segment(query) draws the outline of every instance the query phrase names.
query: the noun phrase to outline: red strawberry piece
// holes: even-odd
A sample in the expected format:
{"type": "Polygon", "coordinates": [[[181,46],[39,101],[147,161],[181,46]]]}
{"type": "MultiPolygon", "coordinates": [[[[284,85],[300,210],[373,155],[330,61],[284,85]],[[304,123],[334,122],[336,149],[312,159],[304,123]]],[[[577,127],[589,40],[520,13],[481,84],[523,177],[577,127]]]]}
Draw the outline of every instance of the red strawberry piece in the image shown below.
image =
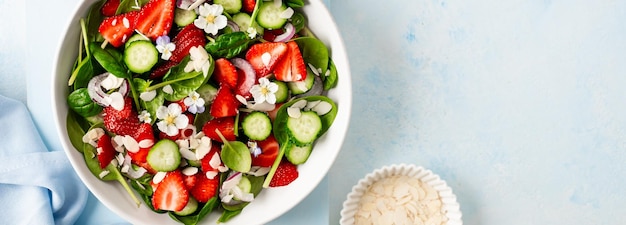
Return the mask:
{"type": "Polygon", "coordinates": [[[288,48],[287,55],[282,61],[278,62],[274,70],[275,79],[287,82],[297,81],[301,81],[305,79],[307,74],[306,67],[302,55],[296,42],[292,41],[287,42],[288,48]]]}
{"type": "Polygon", "coordinates": [[[141,123],[133,137],[140,145],[138,152],[132,152],[128,151],[128,155],[131,157],[131,161],[136,164],[142,164],[147,162],[147,156],[149,151],[154,144],[155,140],[154,134],[152,126],[148,123],[141,123]]]}
{"type": "Polygon", "coordinates": [[[173,170],[175,171],[168,172],[163,180],[159,183],[157,185],[152,198],[153,207],[158,210],[179,211],[183,209],[188,202],[189,198],[189,194],[184,184],[183,177],[182,173],[178,170],[173,170]]]}
{"type": "Polygon", "coordinates": [[[297,170],[297,166],[291,163],[287,160],[283,159],[280,163],[276,170],[276,171],[269,185],[271,187],[275,187],[284,186],[289,184],[295,180],[299,175],[298,171],[297,170]]]}
{"type": "Polygon", "coordinates": [[[177,2],[174,0],[151,0],[139,10],[139,14],[136,19],[136,29],[141,33],[154,41],[160,36],[167,35],[170,31],[174,15],[175,3],[177,2]]]}
{"type": "Polygon", "coordinates": [[[216,118],[236,116],[238,113],[238,108],[241,103],[236,99],[235,95],[232,90],[228,85],[221,85],[217,92],[214,100],[210,107],[210,115],[216,118]]]}
{"type": "Polygon", "coordinates": [[[218,144],[213,144],[210,151],[206,154],[204,158],[201,159],[201,168],[203,172],[219,172],[218,168],[219,166],[223,166],[223,163],[221,162],[220,153],[220,149],[218,144]],[[220,164],[216,167],[211,165],[211,161],[213,157],[215,157],[216,153],[219,160],[220,158],[220,164]]]}
{"type": "Polygon", "coordinates": [[[250,92],[249,92],[253,85],[257,83],[256,74],[254,69],[249,62],[242,58],[234,58],[230,60],[237,69],[238,76],[237,81],[237,86],[235,90],[235,94],[240,95],[249,100],[252,96],[250,92]]]}
{"type": "Polygon", "coordinates": [[[149,78],[152,79],[157,79],[162,77],[165,76],[170,69],[175,66],[178,65],[178,62],[175,62],[170,60],[168,61],[167,61],[162,64],[160,64],[153,69],[150,73],[149,78]]]}
{"type": "Polygon", "coordinates": [[[255,70],[257,74],[257,78],[264,77],[268,75],[273,71],[275,64],[283,58],[286,54],[288,48],[286,44],[281,42],[264,42],[252,45],[247,52],[245,57],[255,70]]]}
{"type": "Polygon", "coordinates": [[[120,4],[120,0],[106,0],[101,9],[101,11],[102,15],[107,17],[115,15],[120,4]]]}
{"type": "Polygon", "coordinates": [[[113,146],[111,141],[111,137],[105,134],[101,136],[97,143],[97,157],[101,168],[105,168],[114,158],[116,153],[116,151],[113,146]]]}
{"type": "Polygon", "coordinates": [[[242,8],[244,12],[252,14],[251,13],[253,12],[256,5],[256,0],[243,0],[242,3],[242,8]]]}
{"type": "Polygon", "coordinates": [[[284,29],[277,29],[269,30],[265,29],[263,33],[263,39],[269,41],[273,41],[277,38],[276,37],[284,33],[285,32],[284,29]]]}
{"type": "Polygon", "coordinates": [[[236,137],[234,132],[234,128],[235,122],[234,117],[223,117],[221,118],[214,118],[210,120],[203,126],[202,130],[206,136],[215,141],[222,142],[221,138],[219,136],[216,131],[217,130],[224,136],[226,140],[231,141],[235,141],[236,137]]]}
{"type": "Polygon", "coordinates": [[[274,110],[272,110],[268,112],[268,116],[269,116],[271,121],[274,121],[275,117],[276,119],[276,114],[277,114],[280,108],[284,103],[276,103],[275,106],[274,110]]]}
{"type": "Polygon", "coordinates": [[[258,146],[261,150],[261,154],[256,156],[252,155],[252,161],[251,166],[271,167],[272,166],[278,154],[280,148],[279,144],[276,140],[272,134],[266,140],[256,142],[258,146]]]}
{"type": "Polygon", "coordinates": [[[198,28],[193,24],[189,24],[182,29],[171,41],[177,46],[173,52],[172,50],[172,55],[169,60],[176,62],[180,62],[189,54],[189,50],[193,47],[199,46],[203,48],[206,43],[206,38],[204,35],[204,31],[198,28]]]}
{"type": "Polygon", "coordinates": [[[190,190],[192,196],[199,202],[205,203],[206,202],[215,196],[216,196],[218,188],[219,182],[219,176],[215,176],[214,178],[210,179],[203,173],[199,173],[197,177],[196,185],[190,190]]]}
{"type": "Polygon", "coordinates": [[[183,173],[183,182],[188,190],[191,190],[197,183],[198,176],[200,176],[203,174],[199,172],[200,173],[198,173],[191,175],[184,175],[183,173]]]}
{"type": "Polygon", "coordinates": [[[131,98],[125,98],[124,100],[125,102],[123,110],[117,110],[110,106],[104,108],[103,113],[103,121],[105,128],[109,131],[114,133],[118,135],[134,135],[140,123],[136,112],[133,108],[131,98]]]}
{"type": "Polygon", "coordinates": [[[237,87],[237,83],[238,77],[237,69],[228,59],[224,58],[220,58],[215,61],[215,69],[212,76],[217,82],[220,86],[227,85],[231,88],[237,87]]]}
{"type": "Polygon", "coordinates": [[[105,40],[109,43],[115,47],[119,47],[133,34],[135,27],[135,21],[138,16],[138,11],[132,11],[114,16],[108,17],[103,20],[99,26],[98,30],[105,40]]]}

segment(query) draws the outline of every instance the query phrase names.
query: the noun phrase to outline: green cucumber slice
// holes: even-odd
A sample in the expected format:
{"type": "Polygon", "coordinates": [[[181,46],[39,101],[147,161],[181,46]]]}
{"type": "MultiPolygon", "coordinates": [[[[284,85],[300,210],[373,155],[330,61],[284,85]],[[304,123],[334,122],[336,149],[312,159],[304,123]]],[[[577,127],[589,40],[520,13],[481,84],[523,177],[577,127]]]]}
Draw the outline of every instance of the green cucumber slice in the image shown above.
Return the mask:
{"type": "Polygon", "coordinates": [[[258,9],[258,13],[256,19],[257,23],[262,27],[266,28],[270,30],[282,28],[287,21],[287,19],[281,17],[282,14],[288,7],[284,4],[277,5],[273,2],[263,2],[258,9]]]}
{"type": "Polygon", "coordinates": [[[160,139],[149,151],[147,157],[147,161],[150,166],[157,171],[163,172],[167,172],[172,171],[178,168],[180,164],[181,160],[181,155],[179,149],[178,144],[171,140],[167,139],[160,139]]]}
{"type": "Polygon", "coordinates": [[[193,23],[197,16],[196,12],[193,10],[187,10],[179,8],[175,8],[174,20],[175,24],[180,27],[183,27],[192,23],[193,23]]]}
{"type": "Polygon", "coordinates": [[[289,116],[286,121],[287,129],[294,141],[297,146],[303,146],[311,144],[315,141],[318,135],[322,129],[322,123],[321,119],[317,113],[313,111],[302,111],[300,117],[296,118],[289,116]]]}
{"type": "Polygon", "coordinates": [[[213,3],[216,4],[222,5],[224,9],[224,11],[228,13],[229,14],[233,14],[237,13],[241,10],[242,6],[242,0],[214,0],[213,3]]]}
{"type": "Polygon", "coordinates": [[[242,124],[242,128],[245,135],[252,140],[265,140],[271,134],[272,128],[272,124],[268,115],[266,113],[255,111],[246,116],[243,120],[242,124]]]}
{"type": "Polygon", "coordinates": [[[123,59],[129,70],[135,73],[144,73],[149,71],[158,61],[159,57],[159,53],[154,45],[149,41],[141,40],[131,42],[125,50],[124,53],[123,59]]]}
{"type": "Polygon", "coordinates": [[[285,155],[288,161],[295,165],[299,165],[302,164],[307,161],[312,151],[313,147],[313,145],[309,144],[311,145],[300,146],[292,145],[286,150],[285,155]]]}

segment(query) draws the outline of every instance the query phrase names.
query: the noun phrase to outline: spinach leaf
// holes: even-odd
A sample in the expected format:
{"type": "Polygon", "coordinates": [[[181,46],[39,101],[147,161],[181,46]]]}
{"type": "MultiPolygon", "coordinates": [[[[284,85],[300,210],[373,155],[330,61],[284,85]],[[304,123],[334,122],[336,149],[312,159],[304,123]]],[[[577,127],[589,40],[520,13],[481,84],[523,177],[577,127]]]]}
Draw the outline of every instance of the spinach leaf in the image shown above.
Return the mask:
{"type": "Polygon", "coordinates": [[[185,72],[184,68],[190,60],[189,56],[185,57],[180,63],[172,68],[163,78],[163,82],[153,86],[149,87],[148,90],[155,90],[156,88],[163,87],[169,84],[174,91],[171,93],[164,93],[164,98],[169,101],[176,101],[181,99],[187,96],[192,92],[199,88],[203,84],[207,82],[214,69],[214,64],[213,59],[209,54],[210,67],[206,78],[201,71],[197,72],[193,70],[189,72],[185,72]]]}
{"type": "Polygon", "coordinates": [[[93,56],[97,61],[105,70],[118,77],[123,78],[130,78],[130,75],[126,66],[123,62],[122,53],[121,53],[114,49],[109,47],[102,49],[98,43],[92,42],[89,46],[91,52],[93,56]]]}
{"type": "MultiPolygon", "coordinates": [[[[245,177],[249,180],[251,184],[251,188],[250,192],[256,197],[261,192],[263,188],[263,184],[265,177],[266,176],[260,176],[246,175],[242,175],[245,177]]],[[[251,202],[241,202],[241,203],[233,205],[229,205],[222,203],[222,206],[225,210],[230,211],[234,211],[241,210],[251,202]]]]}
{"type": "Polygon", "coordinates": [[[219,58],[232,58],[236,56],[248,48],[249,45],[255,41],[255,39],[250,39],[245,32],[241,31],[220,35],[214,41],[210,42],[205,45],[205,49],[212,55],[219,58]]]}
{"type": "Polygon", "coordinates": [[[84,19],[80,19],[81,30],[81,34],[80,38],[81,42],[81,45],[79,45],[79,52],[77,60],[69,79],[68,80],[68,85],[73,85],[74,89],[86,87],[88,83],[93,76],[94,70],[92,58],[89,50],[88,49],[88,31],[84,19]],[[85,52],[85,56],[83,58],[83,52],[85,52]]]}
{"type": "MultiPolygon", "coordinates": [[[[165,101],[164,94],[161,90],[156,90],[156,95],[152,100],[148,101],[140,100],[140,103],[143,107],[150,115],[153,124],[156,120],[156,111],[157,111],[159,107],[163,105],[165,101]]],[[[151,83],[151,81],[147,81],[143,79],[139,78],[134,78],[133,81],[137,90],[138,93],[146,92],[149,87],[151,83]]]]}
{"type": "Polygon", "coordinates": [[[219,200],[217,197],[212,197],[214,198],[209,199],[209,201],[203,205],[199,212],[186,216],[180,216],[175,214],[171,212],[169,214],[171,218],[178,222],[182,223],[186,225],[195,225],[199,223],[204,217],[210,213],[218,206],[219,200]]]}
{"type": "Polygon", "coordinates": [[[337,85],[338,79],[338,73],[335,65],[332,59],[329,59],[329,65],[328,70],[330,71],[324,74],[320,74],[320,76],[323,80],[324,86],[324,90],[329,90],[333,88],[337,85]]]}
{"type": "Polygon", "coordinates": [[[116,13],[116,14],[120,14],[132,11],[138,10],[150,0],[136,0],[138,1],[132,0],[121,0],[117,10],[116,13]]]}
{"type": "Polygon", "coordinates": [[[94,42],[103,39],[101,35],[99,34],[98,29],[104,17],[101,13],[100,10],[106,1],[102,0],[97,3],[93,4],[86,18],[87,32],[87,41],[90,42],[94,42]]]}
{"type": "Polygon", "coordinates": [[[242,212],[242,209],[241,209],[233,211],[225,210],[224,210],[222,214],[218,220],[218,223],[222,223],[227,221],[233,218],[238,215],[242,212]]]}
{"type": "Polygon", "coordinates": [[[301,31],[305,26],[307,21],[303,14],[299,12],[295,12],[292,16],[291,18],[291,22],[295,29],[296,34],[297,33],[301,31]]]}
{"type": "Polygon", "coordinates": [[[304,0],[286,0],[287,7],[288,6],[294,8],[300,8],[304,6],[304,0]]]}
{"type": "Polygon", "coordinates": [[[308,64],[310,64],[317,68],[321,69],[321,74],[325,73],[329,64],[328,62],[329,58],[329,53],[327,48],[323,42],[316,38],[310,37],[302,37],[294,39],[298,45],[302,54],[304,61],[308,64]]]}
{"type": "Polygon", "coordinates": [[[69,111],[66,120],[66,124],[68,136],[73,147],[79,152],[83,153],[86,144],[82,141],[82,137],[85,135],[85,131],[88,127],[85,122],[83,118],[73,111],[69,111]]]}
{"type": "Polygon", "coordinates": [[[67,99],[69,107],[80,115],[84,117],[88,117],[96,115],[102,111],[102,107],[93,101],[89,95],[87,88],[81,88],[76,90],[69,94],[67,99]]]}
{"type": "MultiPolygon", "coordinates": [[[[251,157],[250,152],[246,144],[242,142],[238,141],[226,141],[226,139],[221,139],[225,142],[221,152],[221,158],[224,164],[229,168],[235,171],[244,172],[248,172],[251,167],[251,157]]],[[[221,137],[221,133],[219,133],[221,137]]]]}

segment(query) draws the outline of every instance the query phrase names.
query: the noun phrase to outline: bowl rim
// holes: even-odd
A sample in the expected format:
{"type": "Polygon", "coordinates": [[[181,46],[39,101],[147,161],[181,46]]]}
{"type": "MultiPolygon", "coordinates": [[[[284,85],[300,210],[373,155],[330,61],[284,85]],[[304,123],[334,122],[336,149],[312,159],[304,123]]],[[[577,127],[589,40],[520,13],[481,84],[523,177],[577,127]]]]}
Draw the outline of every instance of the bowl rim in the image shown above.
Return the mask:
{"type": "MultiPolygon", "coordinates": [[[[303,11],[316,10],[316,16],[321,17],[318,23],[310,24],[313,31],[323,28],[326,35],[318,36],[327,46],[341,76],[335,89],[342,88],[338,91],[332,89],[328,96],[337,101],[339,107],[337,116],[331,128],[318,140],[331,154],[325,155],[325,160],[330,161],[320,166],[306,165],[302,167],[308,170],[324,171],[323,175],[312,176],[305,185],[300,181],[297,187],[302,189],[299,195],[290,194],[289,186],[264,190],[258,199],[268,199],[286,194],[278,194],[285,191],[290,200],[285,207],[280,207],[274,215],[265,217],[265,220],[255,220],[255,222],[263,223],[271,221],[284,214],[297,205],[314,190],[328,173],[338,154],[344,142],[348,129],[352,105],[352,89],[350,67],[343,39],[331,14],[321,0],[307,0],[303,11]]],[[[77,22],[97,0],[83,0],[77,4],[69,21],[65,24],[64,29],[58,44],[53,64],[51,88],[52,112],[55,122],[55,126],[63,148],[80,180],[86,185],[89,190],[99,201],[116,214],[134,224],[139,224],[145,222],[136,218],[144,216],[157,216],[150,210],[148,215],[142,209],[137,216],[131,216],[129,212],[109,195],[122,195],[130,204],[134,204],[117,183],[101,181],[91,174],[86,167],[81,155],[71,144],[67,135],[66,124],[67,104],[64,100],[68,93],[66,82],[67,68],[71,70],[76,53],[69,53],[73,57],[67,57],[66,47],[74,42],[69,40],[77,37],[77,22]],[[68,64],[60,64],[68,61],[72,63],[68,64]],[[74,37],[68,36],[75,33],[74,37]],[[65,79],[56,78],[60,76],[65,79]]],[[[208,215],[201,224],[206,224],[215,222],[208,215]]],[[[240,221],[236,217],[224,224],[236,224],[240,221]]],[[[174,222],[164,213],[158,216],[167,217],[170,222],[174,222]]],[[[291,185],[303,179],[299,179],[291,185]]]]}

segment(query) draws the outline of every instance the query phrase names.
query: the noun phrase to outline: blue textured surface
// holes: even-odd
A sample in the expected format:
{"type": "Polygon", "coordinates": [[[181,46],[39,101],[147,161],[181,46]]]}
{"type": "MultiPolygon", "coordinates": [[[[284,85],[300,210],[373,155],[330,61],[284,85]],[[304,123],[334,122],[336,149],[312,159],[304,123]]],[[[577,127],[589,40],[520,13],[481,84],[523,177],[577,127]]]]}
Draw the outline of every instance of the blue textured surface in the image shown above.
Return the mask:
{"type": "MultiPolygon", "coordinates": [[[[372,170],[394,163],[411,163],[426,167],[442,177],[457,195],[466,224],[498,225],[506,224],[622,224],[626,219],[625,169],[626,155],[626,64],[623,59],[626,48],[626,1],[544,0],[518,1],[405,0],[389,2],[383,7],[380,1],[365,0],[357,1],[345,0],[328,4],[342,33],[349,54],[353,78],[354,104],[349,134],[328,178],[302,204],[274,223],[292,224],[308,215],[303,221],[338,221],[342,203],[354,184],[372,170]]],[[[59,146],[51,120],[47,91],[54,52],[67,15],[78,1],[31,1],[24,4],[0,0],[1,19],[27,17],[25,26],[0,22],[0,31],[16,35],[0,35],[0,75],[4,81],[25,70],[27,75],[29,109],[49,146],[59,146]],[[25,60],[14,60],[23,53],[16,45],[29,50],[25,60]],[[31,15],[48,15],[45,19],[31,15]]],[[[115,223],[123,221],[92,198],[81,221],[93,224],[115,223]]],[[[0,95],[26,96],[20,89],[2,83],[0,95]]]]}

